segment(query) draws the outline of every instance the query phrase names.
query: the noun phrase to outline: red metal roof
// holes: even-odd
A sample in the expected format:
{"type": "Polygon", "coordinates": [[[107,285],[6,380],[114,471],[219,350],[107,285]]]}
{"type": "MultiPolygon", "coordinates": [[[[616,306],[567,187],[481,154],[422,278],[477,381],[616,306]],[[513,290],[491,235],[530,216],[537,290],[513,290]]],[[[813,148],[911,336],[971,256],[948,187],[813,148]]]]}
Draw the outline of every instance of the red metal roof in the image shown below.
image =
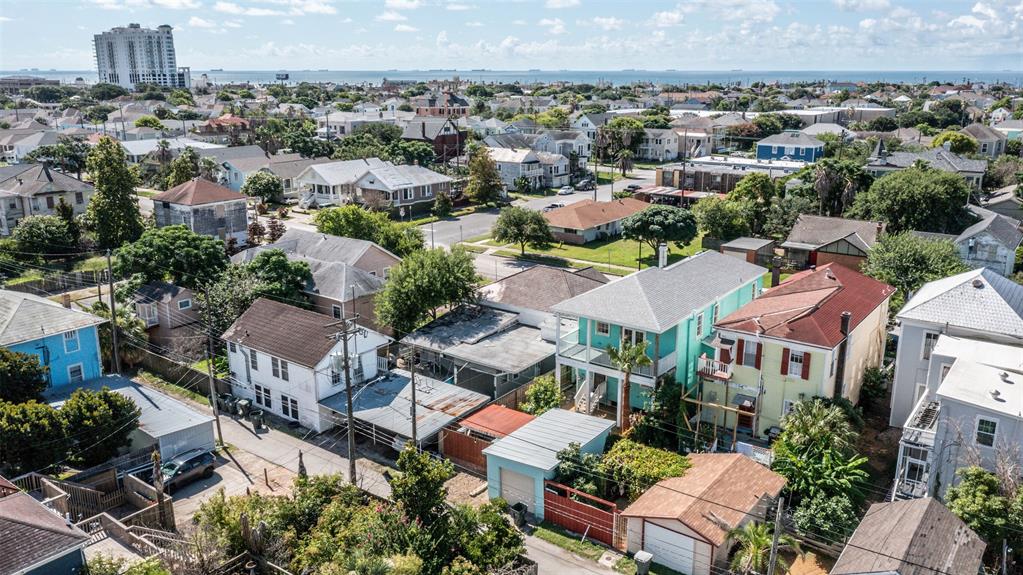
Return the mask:
{"type": "Polygon", "coordinates": [[[461,421],[461,425],[491,436],[500,438],[508,435],[533,420],[534,416],[496,404],[492,404],[461,421]]]}

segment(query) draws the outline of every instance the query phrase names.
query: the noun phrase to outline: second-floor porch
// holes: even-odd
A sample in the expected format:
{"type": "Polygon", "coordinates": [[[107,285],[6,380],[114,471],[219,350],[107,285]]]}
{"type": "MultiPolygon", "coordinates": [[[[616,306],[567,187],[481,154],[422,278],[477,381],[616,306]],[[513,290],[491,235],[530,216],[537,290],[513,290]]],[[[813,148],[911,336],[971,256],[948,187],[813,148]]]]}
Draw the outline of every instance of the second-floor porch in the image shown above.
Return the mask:
{"type": "MultiPolygon", "coordinates": [[[[579,330],[574,330],[566,334],[559,336],[557,344],[557,355],[559,363],[573,367],[587,369],[612,377],[619,377],[622,371],[612,360],[606,347],[599,347],[580,342],[579,330]]],[[[653,387],[655,379],[666,374],[677,367],[677,358],[674,350],[668,351],[666,349],[656,350],[650,345],[647,354],[651,361],[648,365],[634,367],[631,372],[632,380],[642,385],[653,387]]]]}
{"type": "Polygon", "coordinates": [[[924,497],[930,492],[936,432],[940,414],[940,403],[925,395],[918,402],[905,427],[900,441],[893,495],[893,499],[908,499],[924,497]]]}

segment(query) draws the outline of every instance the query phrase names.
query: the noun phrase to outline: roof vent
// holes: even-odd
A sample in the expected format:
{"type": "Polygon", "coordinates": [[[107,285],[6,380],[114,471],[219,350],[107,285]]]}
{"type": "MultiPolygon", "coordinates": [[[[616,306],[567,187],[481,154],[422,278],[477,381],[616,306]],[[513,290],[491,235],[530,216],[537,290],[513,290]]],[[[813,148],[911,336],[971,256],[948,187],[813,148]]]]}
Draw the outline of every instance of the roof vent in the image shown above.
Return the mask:
{"type": "Polygon", "coordinates": [[[1004,371],[1003,370],[1000,374],[1000,376],[1001,380],[1006,383],[1014,383],[1010,380],[1008,372],[1004,371]]]}
{"type": "Polygon", "coordinates": [[[975,279],[972,281],[972,285],[974,288],[981,289],[984,287],[984,282],[983,282],[979,279],[975,279]]]}
{"type": "Polygon", "coordinates": [[[989,393],[994,400],[999,400],[1000,398],[1001,392],[997,389],[991,389],[989,393]]]}

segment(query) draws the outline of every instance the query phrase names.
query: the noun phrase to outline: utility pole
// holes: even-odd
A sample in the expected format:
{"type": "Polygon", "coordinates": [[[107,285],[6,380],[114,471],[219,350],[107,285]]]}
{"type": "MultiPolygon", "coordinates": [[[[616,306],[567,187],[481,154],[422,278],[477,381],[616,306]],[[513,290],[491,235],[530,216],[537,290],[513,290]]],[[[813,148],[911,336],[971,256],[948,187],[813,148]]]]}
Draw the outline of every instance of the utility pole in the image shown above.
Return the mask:
{"type": "Polygon", "coordinates": [[[348,458],[349,469],[348,474],[349,481],[352,485],[356,484],[357,477],[356,473],[353,401],[350,360],[348,346],[348,338],[352,335],[366,334],[366,330],[355,323],[360,314],[354,313],[351,318],[343,318],[331,325],[337,325],[340,329],[330,337],[336,341],[340,340],[342,344],[342,363],[345,382],[346,404],[346,411],[348,458]]]}
{"type": "MultiPolygon", "coordinates": [[[[213,372],[213,364],[214,352],[212,335],[207,330],[207,369],[209,393],[210,402],[214,413],[218,437],[221,445],[225,445],[222,433],[218,402],[215,391],[216,383],[213,372]]],[[[205,301],[209,303],[208,288],[204,287],[205,301]]]]}
{"type": "Polygon", "coordinates": [[[781,528],[781,522],[783,510],[783,499],[779,496],[777,504],[774,529],[768,566],[767,575],[775,575],[775,568],[777,561],[777,557],[781,528]]]}
{"type": "Polygon", "coordinates": [[[108,277],[108,283],[112,344],[112,365],[114,372],[119,374],[121,370],[118,345],[118,329],[116,311],[116,302],[114,294],[114,284],[112,271],[111,254],[111,250],[107,249],[106,254],[106,258],[108,277]]]}

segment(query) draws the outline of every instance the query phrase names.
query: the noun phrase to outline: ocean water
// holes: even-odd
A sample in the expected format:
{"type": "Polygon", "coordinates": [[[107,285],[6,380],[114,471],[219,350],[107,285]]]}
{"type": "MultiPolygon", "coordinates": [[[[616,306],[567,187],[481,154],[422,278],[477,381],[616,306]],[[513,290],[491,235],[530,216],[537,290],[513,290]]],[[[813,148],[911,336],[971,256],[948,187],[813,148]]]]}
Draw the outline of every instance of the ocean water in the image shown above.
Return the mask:
{"type": "MultiPolygon", "coordinates": [[[[443,80],[457,77],[463,80],[492,83],[537,82],[606,83],[622,85],[638,82],[683,85],[687,84],[726,83],[780,82],[787,83],[825,80],[842,82],[883,81],[899,83],[948,82],[1007,82],[1016,86],[1023,86],[1023,71],[814,71],[746,71],[742,70],[718,71],[646,70],[596,71],[570,70],[403,70],[351,71],[336,70],[192,70],[193,81],[203,73],[215,84],[245,82],[265,84],[277,82],[276,75],[283,72],[289,73],[288,85],[303,82],[325,82],[379,85],[383,80],[416,81],[443,80]]],[[[18,70],[14,71],[0,71],[0,76],[19,74],[39,76],[69,83],[81,78],[88,82],[97,82],[96,71],[18,70]]]]}

